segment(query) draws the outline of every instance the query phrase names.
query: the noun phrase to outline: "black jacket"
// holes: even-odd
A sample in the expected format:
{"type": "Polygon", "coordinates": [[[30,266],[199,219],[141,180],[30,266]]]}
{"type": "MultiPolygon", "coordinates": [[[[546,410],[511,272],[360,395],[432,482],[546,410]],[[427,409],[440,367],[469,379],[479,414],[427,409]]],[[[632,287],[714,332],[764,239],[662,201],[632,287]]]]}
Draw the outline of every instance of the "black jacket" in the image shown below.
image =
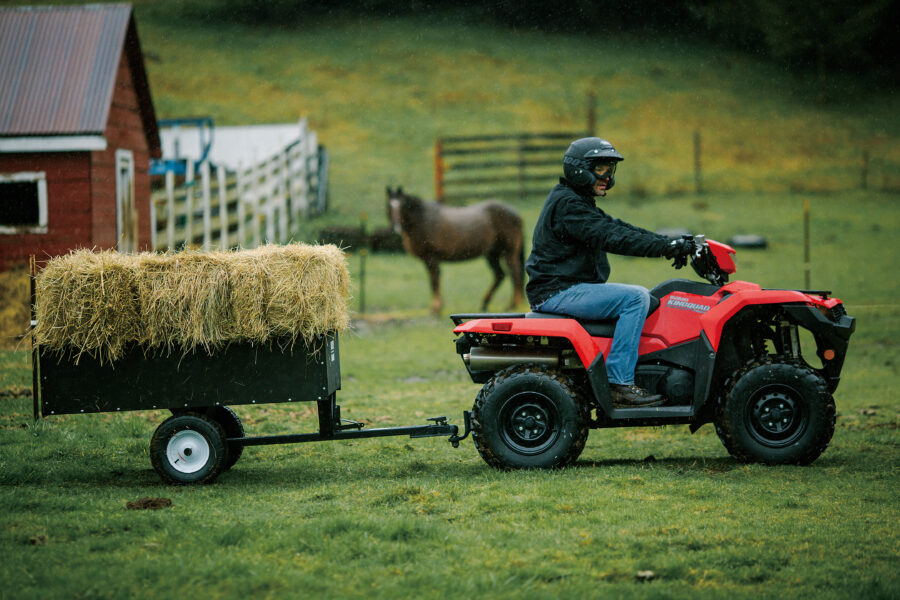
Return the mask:
{"type": "Polygon", "coordinates": [[[532,249],[526,264],[529,280],[526,291],[531,306],[535,307],[552,296],[577,283],[605,283],[611,272],[606,252],[622,255],[656,257],[662,256],[670,241],[667,237],[648,231],[612,217],[596,206],[594,198],[580,194],[570,187],[567,181],[561,178],[560,183],[553,188],[546,199],[534,230],[532,249]]]}

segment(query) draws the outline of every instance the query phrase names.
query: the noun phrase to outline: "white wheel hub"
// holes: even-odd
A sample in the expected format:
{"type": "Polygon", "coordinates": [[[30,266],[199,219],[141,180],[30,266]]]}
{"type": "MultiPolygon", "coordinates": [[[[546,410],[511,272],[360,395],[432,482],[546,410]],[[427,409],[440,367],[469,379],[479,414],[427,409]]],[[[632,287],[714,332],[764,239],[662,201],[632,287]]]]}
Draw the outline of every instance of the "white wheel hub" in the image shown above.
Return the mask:
{"type": "Polygon", "coordinates": [[[199,471],[208,463],[211,452],[210,446],[205,437],[196,431],[190,430],[183,430],[174,434],[170,439],[167,445],[166,452],[167,459],[172,468],[182,473],[193,473],[199,471]]]}

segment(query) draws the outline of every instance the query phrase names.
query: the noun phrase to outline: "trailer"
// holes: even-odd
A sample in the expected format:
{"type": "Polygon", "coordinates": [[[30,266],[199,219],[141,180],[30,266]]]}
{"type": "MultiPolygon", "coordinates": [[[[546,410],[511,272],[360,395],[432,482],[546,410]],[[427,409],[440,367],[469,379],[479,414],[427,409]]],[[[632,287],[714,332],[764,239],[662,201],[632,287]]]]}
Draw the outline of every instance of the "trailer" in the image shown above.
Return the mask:
{"type": "Polygon", "coordinates": [[[263,345],[235,344],[215,355],[200,353],[148,353],[139,346],[132,347],[122,359],[110,364],[85,355],[77,361],[69,354],[33,348],[33,390],[35,419],[54,415],[165,409],[173,414],[159,425],[150,440],[151,464],[163,480],[172,484],[209,483],[237,462],[245,446],[396,436],[422,437],[446,437],[455,448],[468,434],[468,427],[461,437],[457,425],[448,423],[445,416],[429,418],[430,424],[368,429],[363,423],[342,419],[335,393],[341,388],[338,335],[327,335],[308,343],[284,341],[263,345]],[[316,402],[318,410],[318,432],[248,437],[240,419],[230,406],[316,402]]]}

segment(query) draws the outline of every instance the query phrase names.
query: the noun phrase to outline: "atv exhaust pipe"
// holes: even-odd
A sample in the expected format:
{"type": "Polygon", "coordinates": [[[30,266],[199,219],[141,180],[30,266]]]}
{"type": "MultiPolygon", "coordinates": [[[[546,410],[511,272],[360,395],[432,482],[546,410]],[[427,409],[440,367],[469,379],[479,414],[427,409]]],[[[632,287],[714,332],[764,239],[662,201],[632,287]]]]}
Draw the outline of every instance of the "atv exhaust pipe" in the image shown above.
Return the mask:
{"type": "Polygon", "coordinates": [[[462,355],[463,361],[474,371],[495,371],[509,366],[521,364],[532,364],[551,367],[556,367],[559,363],[559,355],[557,350],[546,349],[548,350],[525,348],[486,348],[478,346],[471,348],[470,352],[462,355]]]}

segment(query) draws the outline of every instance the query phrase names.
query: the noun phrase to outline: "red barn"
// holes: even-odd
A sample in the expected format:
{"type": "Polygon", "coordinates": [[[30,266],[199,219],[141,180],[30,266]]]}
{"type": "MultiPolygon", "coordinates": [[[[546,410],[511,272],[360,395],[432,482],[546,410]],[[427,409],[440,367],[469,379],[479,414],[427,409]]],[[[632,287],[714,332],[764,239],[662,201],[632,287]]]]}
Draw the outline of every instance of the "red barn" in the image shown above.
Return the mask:
{"type": "Polygon", "coordinates": [[[151,229],[149,160],[160,157],[159,133],[132,10],[129,4],[0,8],[0,270],[25,261],[31,253],[40,257],[62,254],[73,248],[117,248],[122,251],[150,249],[151,229]]]}

